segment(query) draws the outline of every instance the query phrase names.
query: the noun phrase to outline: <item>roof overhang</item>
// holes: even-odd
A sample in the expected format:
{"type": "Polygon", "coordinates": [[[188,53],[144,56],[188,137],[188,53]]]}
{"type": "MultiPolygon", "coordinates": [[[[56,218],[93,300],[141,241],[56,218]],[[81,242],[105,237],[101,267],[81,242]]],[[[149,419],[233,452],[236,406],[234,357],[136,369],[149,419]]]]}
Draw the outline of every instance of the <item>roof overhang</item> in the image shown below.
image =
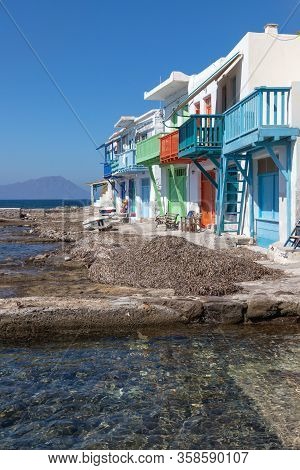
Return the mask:
{"type": "Polygon", "coordinates": [[[160,110],[158,109],[153,109],[149,111],[140,116],[135,119],[135,124],[138,124],[148,120],[160,110]]]}
{"type": "Polygon", "coordinates": [[[125,129],[120,129],[122,130],[119,130],[115,132],[109,137],[108,142],[105,143],[107,144],[114,142],[112,141],[119,140],[121,137],[122,133],[124,130],[125,129]]]}
{"type": "MultiPolygon", "coordinates": [[[[196,96],[203,90],[211,83],[218,80],[225,74],[229,72],[229,68],[231,71],[237,63],[243,58],[243,54],[238,52],[232,56],[224,61],[222,65],[217,69],[198,86],[174,109],[171,115],[179,110],[185,106],[196,96]]],[[[166,120],[170,118],[170,115],[166,120]]]]}
{"type": "Polygon", "coordinates": [[[101,181],[89,182],[85,183],[86,185],[93,186],[101,186],[107,184],[107,181],[105,180],[99,180],[101,181]]]}
{"type": "Polygon", "coordinates": [[[188,86],[190,76],[180,72],[175,71],[171,73],[169,78],[151,90],[144,93],[144,100],[165,100],[171,95],[179,91],[183,88],[188,86]]]}
{"type": "Polygon", "coordinates": [[[135,120],[136,119],[135,116],[121,116],[120,118],[114,126],[116,128],[122,128],[122,129],[127,127],[131,125],[135,120]]]}

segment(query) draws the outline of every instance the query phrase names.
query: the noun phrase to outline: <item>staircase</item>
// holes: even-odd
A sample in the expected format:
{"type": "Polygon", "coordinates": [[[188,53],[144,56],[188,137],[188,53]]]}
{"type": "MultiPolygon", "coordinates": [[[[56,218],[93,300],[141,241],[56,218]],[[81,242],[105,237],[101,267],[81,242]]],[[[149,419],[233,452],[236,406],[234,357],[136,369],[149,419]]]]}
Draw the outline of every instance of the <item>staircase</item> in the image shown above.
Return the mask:
{"type": "Polygon", "coordinates": [[[300,219],[296,224],[294,228],[289,237],[284,245],[286,247],[290,247],[294,249],[294,250],[298,248],[300,249],[300,219]]]}
{"type": "Polygon", "coordinates": [[[222,157],[219,175],[219,189],[220,187],[218,202],[218,223],[217,232],[218,234],[231,232],[239,235],[242,233],[244,218],[245,202],[248,182],[249,170],[249,158],[240,156],[235,157],[222,157]]]}

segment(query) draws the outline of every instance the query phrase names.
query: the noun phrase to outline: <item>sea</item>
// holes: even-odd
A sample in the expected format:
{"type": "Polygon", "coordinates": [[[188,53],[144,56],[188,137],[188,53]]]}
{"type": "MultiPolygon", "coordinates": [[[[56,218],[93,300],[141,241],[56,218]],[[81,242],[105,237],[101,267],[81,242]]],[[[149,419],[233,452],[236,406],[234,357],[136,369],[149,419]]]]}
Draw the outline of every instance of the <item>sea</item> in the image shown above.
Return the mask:
{"type": "MultiPolygon", "coordinates": [[[[300,449],[300,418],[299,396],[300,386],[300,325],[266,325],[212,326],[195,324],[178,327],[142,329],[143,340],[136,330],[127,335],[117,336],[113,330],[108,337],[81,340],[75,337],[69,341],[46,341],[29,344],[0,342],[0,449],[205,449],[300,449]]],[[[14,296],[12,287],[4,283],[6,274],[14,263],[17,271],[27,257],[50,248],[39,244],[4,243],[10,233],[11,241],[26,227],[1,227],[0,232],[0,276],[4,282],[0,298],[14,296]]],[[[81,206],[89,204],[89,200],[11,200],[0,202],[0,207],[51,208],[64,205],[81,206]]]]}
{"type": "Polygon", "coordinates": [[[71,207],[70,206],[82,207],[87,206],[91,203],[89,199],[63,199],[31,200],[23,199],[21,200],[16,199],[12,200],[0,200],[0,208],[13,208],[36,209],[48,209],[65,206],[71,207]]]}

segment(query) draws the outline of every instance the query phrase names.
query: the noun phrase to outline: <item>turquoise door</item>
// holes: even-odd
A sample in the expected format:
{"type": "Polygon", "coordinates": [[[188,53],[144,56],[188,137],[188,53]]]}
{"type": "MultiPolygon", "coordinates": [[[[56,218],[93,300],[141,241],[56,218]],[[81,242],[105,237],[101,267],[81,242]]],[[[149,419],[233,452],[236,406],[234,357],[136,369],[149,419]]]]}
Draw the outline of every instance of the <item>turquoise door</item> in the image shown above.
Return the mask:
{"type": "Polygon", "coordinates": [[[135,181],[132,179],[130,179],[129,182],[129,213],[131,216],[135,216],[136,208],[136,202],[135,185],[135,181]]]}
{"type": "Polygon", "coordinates": [[[279,240],[279,178],[278,171],[274,173],[258,174],[258,217],[256,220],[256,227],[257,243],[258,245],[266,248],[273,243],[279,240]]]}
{"type": "Polygon", "coordinates": [[[141,183],[141,190],[142,210],[142,217],[144,218],[148,218],[150,213],[150,179],[148,178],[142,178],[141,183]]]}

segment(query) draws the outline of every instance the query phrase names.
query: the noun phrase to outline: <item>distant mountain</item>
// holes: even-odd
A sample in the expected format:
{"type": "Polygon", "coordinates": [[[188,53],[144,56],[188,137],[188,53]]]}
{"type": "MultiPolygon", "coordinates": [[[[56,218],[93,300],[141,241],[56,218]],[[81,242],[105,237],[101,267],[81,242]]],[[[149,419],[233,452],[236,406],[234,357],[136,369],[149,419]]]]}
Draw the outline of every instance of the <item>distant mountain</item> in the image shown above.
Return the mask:
{"type": "Polygon", "coordinates": [[[65,178],[58,176],[51,176],[49,177],[44,177],[6,185],[0,185],[0,199],[6,200],[7,199],[89,199],[90,195],[88,191],[86,191],[65,178]]]}

